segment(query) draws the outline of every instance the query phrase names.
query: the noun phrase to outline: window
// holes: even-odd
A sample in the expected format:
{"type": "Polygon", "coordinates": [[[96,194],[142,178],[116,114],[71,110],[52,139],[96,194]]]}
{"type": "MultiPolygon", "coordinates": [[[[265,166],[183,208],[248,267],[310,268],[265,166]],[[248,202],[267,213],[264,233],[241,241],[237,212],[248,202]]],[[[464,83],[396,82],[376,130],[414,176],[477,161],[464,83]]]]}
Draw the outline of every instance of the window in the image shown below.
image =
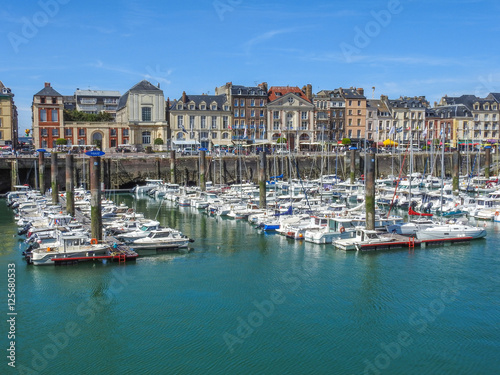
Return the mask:
{"type": "Polygon", "coordinates": [[[260,110],[259,116],[263,118],[264,116],[264,110],[260,110]]]}
{"type": "Polygon", "coordinates": [[[2,118],[0,118],[0,128],[2,125],[2,118]]]}
{"type": "Polygon", "coordinates": [[[306,121],[302,121],[301,130],[307,130],[308,128],[308,122],[306,121]]]}
{"type": "Polygon", "coordinates": [[[206,122],[206,116],[201,116],[201,128],[203,129],[207,127],[206,122]]]}
{"type": "Polygon", "coordinates": [[[41,136],[43,137],[47,137],[48,135],[48,130],[44,128],[42,128],[41,131],[41,136]]]}
{"type": "Polygon", "coordinates": [[[195,105],[194,104],[190,104],[189,107],[190,110],[194,110],[195,109],[195,105]]]}
{"type": "Polygon", "coordinates": [[[253,107],[255,106],[255,99],[251,99],[250,106],[253,107]]]}
{"type": "Polygon", "coordinates": [[[361,119],[357,119],[357,126],[361,126],[361,119]]]}
{"type": "Polygon", "coordinates": [[[56,110],[52,110],[51,113],[51,121],[53,122],[57,122],[58,120],[58,111],[56,110]]]}
{"type": "Polygon", "coordinates": [[[151,144],[151,132],[147,131],[143,131],[145,132],[142,132],[142,143],[145,144],[151,144]]]}
{"type": "Polygon", "coordinates": [[[212,111],[216,111],[217,109],[217,105],[216,104],[212,104],[211,109],[212,111]]]}
{"type": "Polygon", "coordinates": [[[112,137],[116,137],[117,134],[116,129],[110,129],[110,136],[112,137]]]}
{"type": "Polygon", "coordinates": [[[234,115],[235,117],[239,117],[239,110],[237,109],[234,110],[234,115]]]}
{"type": "Polygon", "coordinates": [[[224,111],[229,111],[229,106],[228,105],[224,105],[224,111]]]}
{"type": "Polygon", "coordinates": [[[42,104],[45,104],[46,102],[45,96],[44,98],[43,96],[40,100],[41,105],[42,104]]]}
{"type": "Polygon", "coordinates": [[[279,113],[279,111],[273,111],[273,119],[278,119],[280,118],[279,113]]]}
{"type": "Polygon", "coordinates": [[[228,116],[223,116],[223,129],[227,129],[228,127],[228,116]]]}
{"type": "Polygon", "coordinates": [[[348,138],[352,138],[352,130],[349,130],[348,133],[348,138]]]}
{"type": "Polygon", "coordinates": [[[52,100],[52,104],[57,104],[57,98],[53,97],[52,100]]]}
{"type": "Polygon", "coordinates": [[[348,115],[352,115],[352,110],[349,109],[348,111],[348,115]]]}
{"type": "Polygon", "coordinates": [[[363,114],[361,112],[361,110],[358,110],[357,114],[359,115],[363,114]]]}
{"type": "Polygon", "coordinates": [[[211,138],[214,138],[212,139],[217,138],[217,132],[212,132],[211,134],[211,138]]]}
{"type": "Polygon", "coordinates": [[[204,104],[203,103],[200,107],[201,110],[206,110],[206,105],[204,104]]]}
{"type": "Polygon", "coordinates": [[[43,140],[41,143],[42,148],[46,148],[48,147],[47,140],[43,140]]]}
{"type": "Polygon", "coordinates": [[[129,135],[129,130],[127,129],[123,129],[122,134],[123,137],[128,137],[129,135]]]}
{"type": "Polygon", "coordinates": [[[352,126],[352,119],[349,119],[348,121],[348,125],[351,126],[352,126]]]}
{"type": "Polygon", "coordinates": [[[240,107],[244,107],[245,105],[245,101],[246,100],[242,99],[240,101],[240,107]]]}
{"type": "Polygon", "coordinates": [[[151,121],[151,107],[142,107],[142,121],[151,121]]]}
{"type": "Polygon", "coordinates": [[[211,121],[211,127],[212,129],[216,129],[217,127],[217,118],[216,116],[212,116],[211,121]]]}
{"type": "Polygon", "coordinates": [[[112,144],[109,146],[113,147],[116,147],[116,140],[114,139],[112,139],[110,143],[112,144]]]}
{"type": "Polygon", "coordinates": [[[190,129],[193,129],[195,125],[195,116],[189,116],[189,125],[190,129]]]}
{"type": "Polygon", "coordinates": [[[70,128],[66,128],[65,131],[65,136],[72,136],[72,129],[70,128]]]}
{"type": "Polygon", "coordinates": [[[361,131],[359,130],[357,130],[357,138],[360,138],[361,136],[361,131]]]}
{"type": "Polygon", "coordinates": [[[349,106],[352,106],[352,100],[349,100],[349,106]]]}
{"type": "Polygon", "coordinates": [[[239,103],[238,99],[235,99],[234,102],[234,106],[237,107],[239,103]]]}
{"type": "Polygon", "coordinates": [[[79,129],[78,134],[80,137],[84,137],[85,135],[85,129],[79,129]]]}
{"type": "Polygon", "coordinates": [[[229,133],[226,132],[222,134],[222,138],[224,139],[228,139],[229,137],[229,133]]]}
{"type": "Polygon", "coordinates": [[[273,130],[279,130],[280,126],[280,122],[279,121],[275,121],[273,124],[273,130]]]}
{"type": "Polygon", "coordinates": [[[47,120],[47,113],[45,109],[41,109],[43,110],[40,110],[40,121],[42,122],[46,122],[47,120]]]}
{"type": "Polygon", "coordinates": [[[178,129],[182,129],[184,125],[183,124],[183,116],[178,116],[177,119],[177,127],[178,129]]]}
{"type": "Polygon", "coordinates": [[[252,109],[251,112],[251,117],[255,117],[255,110],[252,109]]]}
{"type": "Polygon", "coordinates": [[[243,109],[241,109],[240,113],[240,117],[245,117],[245,110],[243,109]]]}
{"type": "Polygon", "coordinates": [[[308,113],[306,112],[301,112],[301,119],[305,120],[306,119],[308,118],[308,113]]]}
{"type": "Polygon", "coordinates": [[[260,99],[260,107],[263,107],[264,105],[264,100],[262,99],[260,99]]]}
{"type": "Polygon", "coordinates": [[[203,138],[208,138],[209,134],[209,132],[200,132],[200,137],[203,138]]]}

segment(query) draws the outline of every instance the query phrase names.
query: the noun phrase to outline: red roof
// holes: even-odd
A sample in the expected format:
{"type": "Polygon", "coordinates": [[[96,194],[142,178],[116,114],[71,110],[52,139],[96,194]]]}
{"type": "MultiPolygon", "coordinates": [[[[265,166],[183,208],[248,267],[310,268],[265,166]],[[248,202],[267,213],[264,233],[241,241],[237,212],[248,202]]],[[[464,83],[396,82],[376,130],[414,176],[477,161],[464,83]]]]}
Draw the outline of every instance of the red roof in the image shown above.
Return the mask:
{"type": "Polygon", "coordinates": [[[268,96],[269,102],[271,102],[289,93],[294,93],[298,94],[301,98],[310,102],[310,101],[306,96],[304,92],[298,87],[282,86],[274,86],[270,88],[268,92],[268,96]]]}

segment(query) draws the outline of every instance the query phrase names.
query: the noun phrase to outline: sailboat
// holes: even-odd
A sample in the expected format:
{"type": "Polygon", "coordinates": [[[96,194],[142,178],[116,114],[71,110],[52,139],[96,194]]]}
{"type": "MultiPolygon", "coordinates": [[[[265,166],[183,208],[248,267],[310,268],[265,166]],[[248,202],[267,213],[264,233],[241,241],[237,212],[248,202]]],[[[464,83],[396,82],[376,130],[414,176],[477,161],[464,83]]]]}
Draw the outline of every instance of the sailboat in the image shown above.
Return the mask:
{"type": "MultiPolygon", "coordinates": [[[[487,234],[484,227],[476,227],[468,225],[466,221],[461,221],[459,220],[453,223],[443,223],[441,215],[441,222],[423,229],[416,231],[416,236],[418,240],[433,240],[468,237],[474,239],[484,238],[487,234]]],[[[443,128],[441,131],[442,139],[441,170],[441,180],[444,181],[444,159],[445,137],[445,132],[443,128]]],[[[440,212],[442,213],[443,187],[441,189],[441,208],[440,212]]]]}

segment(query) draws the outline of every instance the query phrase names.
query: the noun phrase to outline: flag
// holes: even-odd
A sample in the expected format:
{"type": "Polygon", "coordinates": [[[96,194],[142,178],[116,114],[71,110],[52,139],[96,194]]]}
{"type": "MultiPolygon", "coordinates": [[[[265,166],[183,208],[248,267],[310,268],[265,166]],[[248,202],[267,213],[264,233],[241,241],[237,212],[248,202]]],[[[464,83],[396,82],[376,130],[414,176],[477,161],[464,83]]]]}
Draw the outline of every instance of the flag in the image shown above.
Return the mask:
{"type": "Polygon", "coordinates": [[[246,138],[247,136],[247,126],[245,125],[243,137],[246,138]]]}
{"type": "Polygon", "coordinates": [[[403,131],[403,127],[401,127],[395,130],[399,133],[403,131]]]}
{"type": "Polygon", "coordinates": [[[393,125],[388,134],[391,135],[395,133],[395,128],[393,125]]]}
{"type": "Polygon", "coordinates": [[[422,137],[425,138],[427,137],[427,129],[426,127],[422,133],[422,137]]]}
{"type": "Polygon", "coordinates": [[[185,133],[188,133],[184,126],[181,124],[180,126],[182,131],[185,133]]]}

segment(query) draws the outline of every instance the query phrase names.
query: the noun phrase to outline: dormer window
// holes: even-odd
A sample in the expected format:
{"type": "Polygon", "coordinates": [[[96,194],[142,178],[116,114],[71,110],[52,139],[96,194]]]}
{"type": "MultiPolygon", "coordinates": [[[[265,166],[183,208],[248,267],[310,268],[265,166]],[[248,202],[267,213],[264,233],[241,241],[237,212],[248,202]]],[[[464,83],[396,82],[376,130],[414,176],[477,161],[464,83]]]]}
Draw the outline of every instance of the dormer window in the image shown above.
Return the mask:
{"type": "Polygon", "coordinates": [[[40,99],[40,103],[43,104],[47,103],[46,102],[46,101],[45,97],[41,97],[40,99]]]}
{"type": "Polygon", "coordinates": [[[475,110],[479,110],[479,104],[475,103],[477,104],[474,104],[474,108],[475,110]]]}
{"type": "Polygon", "coordinates": [[[293,97],[289,97],[288,100],[288,101],[291,105],[294,101],[293,97]]]}
{"type": "Polygon", "coordinates": [[[216,104],[212,104],[211,107],[211,109],[212,111],[216,111],[217,109],[217,105],[216,104]]]}
{"type": "Polygon", "coordinates": [[[195,105],[194,104],[190,104],[189,107],[190,110],[194,110],[195,109],[195,105]]]}
{"type": "Polygon", "coordinates": [[[183,104],[181,103],[180,103],[177,105],[177,109],[180,110],[184,109],[183,108],[183,104]]]}
{"type": "Polygon", "coordinates": [[[206,105],[205,104],[201,104],[200,107],[201,110],[206,110],[206,105]]]}

